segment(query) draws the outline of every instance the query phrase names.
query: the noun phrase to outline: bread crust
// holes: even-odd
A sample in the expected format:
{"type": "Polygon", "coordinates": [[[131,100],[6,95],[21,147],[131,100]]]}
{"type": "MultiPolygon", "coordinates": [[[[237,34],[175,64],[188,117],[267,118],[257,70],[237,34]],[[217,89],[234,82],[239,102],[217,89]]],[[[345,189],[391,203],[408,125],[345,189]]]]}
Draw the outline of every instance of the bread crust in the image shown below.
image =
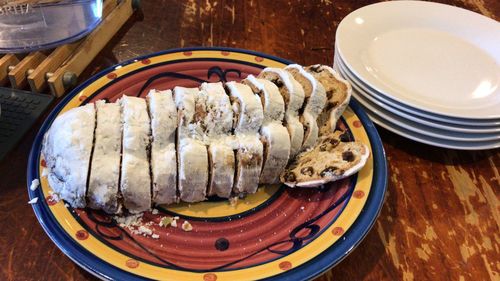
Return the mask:
{"type": "Polygon", "coordinates": [[[96,102],[96,120],[95,137],[87,195],[89,207],[95,209],[103,209],[106,213],[113,214],[119,212],[120,208],[119,178],[120,174],[121,149],[122,147],[121,141],[122,137],[121,114],[120,105],[115,103],[106,103],[102,100],[96,102]]]}
{"type": "Polygon", "coordinates": [[[318,118],[319,130],[319,135],[327,135],[335,131],[337,122],[348,105],[351,97],[352,89],[350,84],[346,80],[342,79],[334,69],[328,66],[316,64],[309,66],[303,68],[314,77],[318,81],[322,84],[326,92],[327,101],[325,108],[318,118]]]}
{"type": "Polygon", "coordinates": [[[122,112],[123,135],[122,142],[122,154],[121,173],[120,190],[123,197],[123,203],[125,208],[131,213],[138,213],[149,210],[152,204],[151,199],[151,186],[149,153],[150,145],[150,120],[145,99],[128,96],[123,96],[119,101],[122,112]]]}
{"type": "Polygon", "coordinates": [[[62,114],[55,119],[50,128],[44,137],[42,153],[49,170],[47,178],[50,185],[60,198],[66,200],[69,204],[75,208],[82,208],[86,206],[86,193],[88,169],[92,150],[96,116],[94,104],[87,104],[87,105],[71,109],[62,114]]]}
{"type": "Polygon", "coordinates": [[[151,120],[152,141],[151,148],[151,162],[152,184],[152,201],[156,204],[171,204],[179,201],[177,194],[177,164],[176,153],[175,134],[177,127],[177,110],[173,98],[172,90],[159,91],[155,90],[151,90],[146,97],[148,103],[149,113],[151,120]]]}

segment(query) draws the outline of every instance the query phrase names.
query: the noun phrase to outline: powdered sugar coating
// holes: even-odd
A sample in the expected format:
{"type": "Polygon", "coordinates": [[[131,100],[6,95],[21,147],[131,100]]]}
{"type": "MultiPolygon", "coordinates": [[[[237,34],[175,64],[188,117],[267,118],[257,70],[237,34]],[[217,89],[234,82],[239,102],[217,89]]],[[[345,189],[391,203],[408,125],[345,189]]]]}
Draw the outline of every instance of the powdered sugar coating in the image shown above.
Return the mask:
{"type": "Polygon", "coordinates": [[[124,206],[132,213],[139,213],[150,209],[151,205],[151,191],[150,166],[148,156],[148,151],[150,143],[150,120],[145,99],[127,96],[123,96],[119,101],[122,109],[123,136],[122,143],[122,156],[121,179],[120,185],[124,206]]]}
{"type": "Polygon", "coordinates": [[[160,91],[152,90],[147,94],[147,99],[151,121],[152,134],[151,157],[151,167],[153,187],[152,192],[152,199],[155,204],[169,204],[178,202],[177,193],[177,166],[175,142],[175,134],[177,127],[177,110],[173,98],[171,90],[160,91]]]}
{"type": "Polygon", "coordinates": [[[122,133],[120,105],[115,103],[106,103],[102,100],[96,102],[97,118],[95,133],[95,140],[89,180],[89,188],[87,196],[89,201],[89,207],[96,209],[101,209],[108,213],[115,213],[119,210],[118,201],[121,152],[121,141],[122,133]]]}
{"type": "Polygon", "coordinates": [[[82,208],[86,206],[86,200],[85,198],[90,157],[91,153],[94,133],[95,121],[95,111],[94,104],[88,104],[84,106],[73,108],[60,115],[53,122],[51,127],[44,137],[44,142],[42,153],[49,169],[48,181],[53,190],[57,193],[74,208],[82,208]]]}

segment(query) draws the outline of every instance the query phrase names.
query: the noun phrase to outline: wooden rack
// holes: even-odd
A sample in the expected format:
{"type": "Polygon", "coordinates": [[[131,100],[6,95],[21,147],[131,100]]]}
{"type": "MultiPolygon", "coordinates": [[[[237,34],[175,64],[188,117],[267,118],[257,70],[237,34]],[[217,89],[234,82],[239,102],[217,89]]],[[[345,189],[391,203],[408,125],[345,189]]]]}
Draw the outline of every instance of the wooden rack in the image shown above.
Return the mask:
{"type": "Polygon", "coordinates": [[[4,87],[10,85],[11,88],[28,90],[37,93],[49,93],[57,97],[63,96],[66,91],[76,86],[79,77],[84,70],[109,41],[118,31],[133,13],[135,8],[138,6],[138,1],[128,0],[105,0],[103,7],[103,20],[92,32],[85,37],[75,42],[60,46],[54,49],[46,51],[38,51],[26,54],[5,54],[0,59],[0,86],[4,87]]]}

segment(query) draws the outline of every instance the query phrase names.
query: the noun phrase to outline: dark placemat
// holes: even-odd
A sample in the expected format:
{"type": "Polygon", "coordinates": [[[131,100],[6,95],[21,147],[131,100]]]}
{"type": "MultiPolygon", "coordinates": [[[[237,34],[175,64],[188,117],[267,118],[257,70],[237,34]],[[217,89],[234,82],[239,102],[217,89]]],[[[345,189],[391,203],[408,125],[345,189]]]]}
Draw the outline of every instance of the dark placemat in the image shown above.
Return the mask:
{"type": "Polygon", "coordinates": [[[0,87],[0,107],[1,111],[0,116],[0,161],[15,146],[32,126],[39,117],[48,107],[54,98],[53,96],[44,94],[37,94],[25,91],[0,87]]]}

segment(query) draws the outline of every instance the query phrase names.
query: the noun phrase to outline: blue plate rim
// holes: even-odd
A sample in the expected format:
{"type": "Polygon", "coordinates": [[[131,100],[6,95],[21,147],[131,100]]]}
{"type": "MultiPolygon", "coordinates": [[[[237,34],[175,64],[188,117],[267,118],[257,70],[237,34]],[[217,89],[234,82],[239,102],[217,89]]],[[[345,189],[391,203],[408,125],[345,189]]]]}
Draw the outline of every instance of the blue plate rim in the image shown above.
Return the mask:
{"type": "MultiPolygon", "coordinates": [[[[374,162],[374,174],[371,191],[365,204],[359,216],[343,237],[319,255],[302,265],[280,274],[267,278],[266,280],[298,279],[302,280],[311,279],[320,275],[337,264],[349,254],[360,243],[370,230],[379,214],[383,204],[387,186],[387,167],[385,153],[381,140],[374,125],[356,101],[351,100],[350,106],[362,123],[370,140],[374,162]]],[[[38,165],[40,152],[43,136],[61,109],[77,94],[84,88],[101,77],[112,71],[118,66],[124,66],[137,61],[152,57],[166,54],[190,51],[227,51],[253,55],[277,61],[288,65],[294,62],[282,58],[250,50],[226,47],[190,47],[188,48],[176,48],[137,57],[107,68],[94,75],[66,95],[54,108],[44,121],[35,138],[28,158],[27,177],[28,194],[30,199],[43,196],[40,189],[33,191],[29,188],[33,179],[37,179],[39,174],[38,165]]],[[[145,280],[143,277],[124,271],[108,263],[104,262],[79,245],[53,221],[44,218],[49,217],[48,210],[44,204],[33,204],[32,207],[40,224],[49,237],[64,254],[81,267],[98,278],[110,280],[145,280]]]]}

